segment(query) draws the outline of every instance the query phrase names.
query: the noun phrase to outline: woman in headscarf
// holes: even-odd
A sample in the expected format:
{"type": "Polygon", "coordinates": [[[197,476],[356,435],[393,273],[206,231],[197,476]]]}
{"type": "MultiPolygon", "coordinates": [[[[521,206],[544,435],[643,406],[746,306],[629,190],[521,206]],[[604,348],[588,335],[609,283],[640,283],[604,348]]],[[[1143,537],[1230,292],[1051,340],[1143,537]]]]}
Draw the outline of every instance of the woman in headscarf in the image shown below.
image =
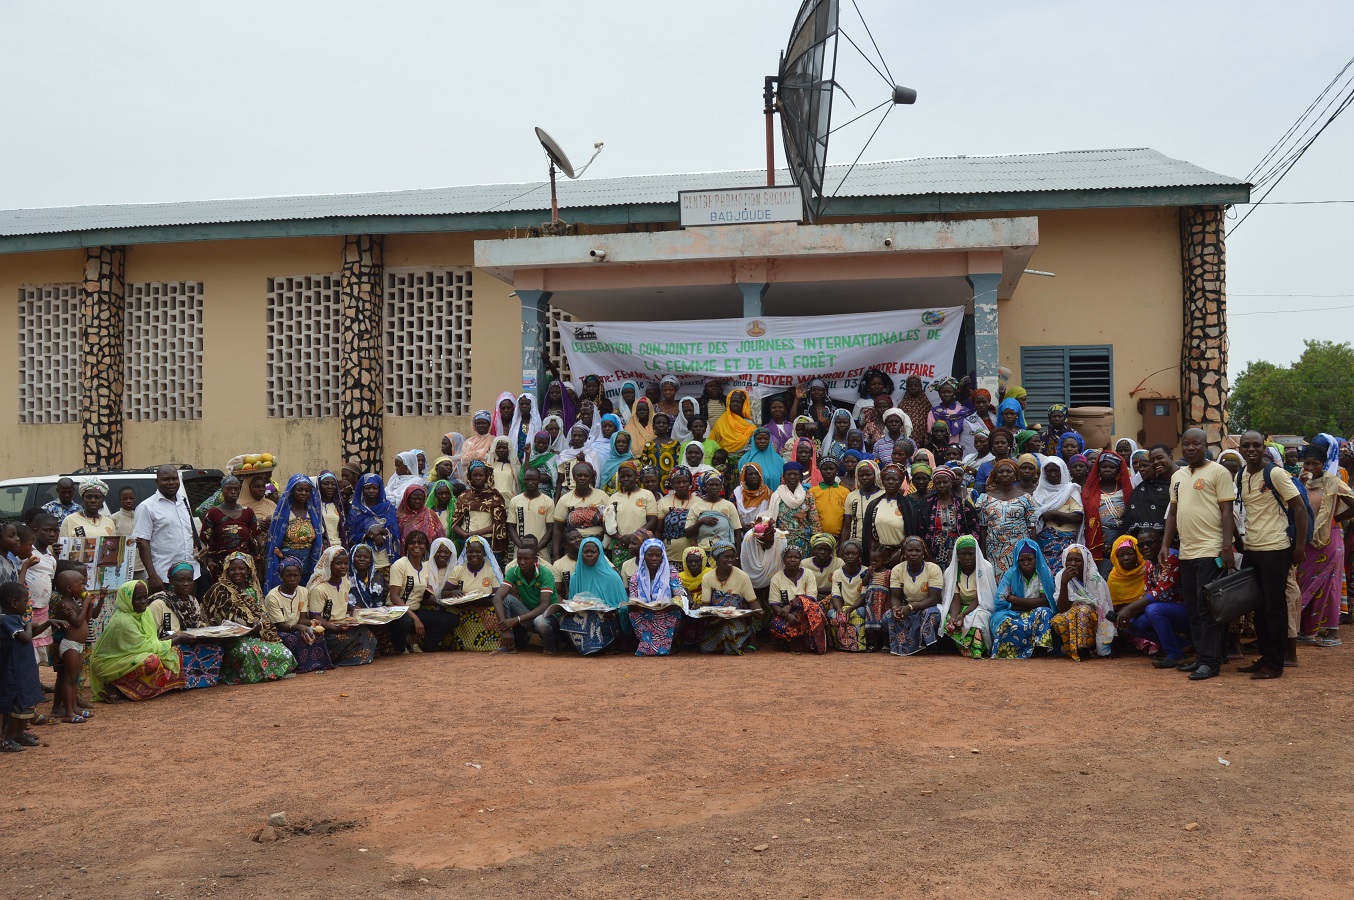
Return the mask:
{"type": "Polygon", "coordinates": [[[428,492],[425,502],[426,507],[432,511],[443,528],[443,534],[451,534],[451,523],[454,518],[456,502],[452,481],[439,480],[431,483],[428,487],[428,492]]]}
{"type": "Polygon", "coordinates": [[[396,507],[386,497],[380,475],[368,472],[359,479],[348,515],[347,534],[350,542],[366,544],[372,548],[374,556],[374,565],[384,573],[401,554],[401,535],[396,507]]]}
{"type": "Polygon", "coordinates": [[[470,464],[476,460],[487,463],[491,452],[494,435],[490,433],[494,415],[490,410],[477,410],[472,417],[473,433],[465,441],[462,449],[461,472],[461,480],[463,480],[470,464]]]}
{"type": "Polygon", "coordinates": [[[847,438],[853,427],[853,422],[850,412],[845,409],[838,409],[833,413],[827,433],[822,445],[822,458],[830,457],[840,462],[842,455],[847,448],[847,438]]]}
{"type": "Polygon", "coordinates": [[[346,667],[369,664],[375,659],[377,648],[377,637],[370,627],[352,623],[348,615],[353,590],[349,577],[350,555],[341,547],[330,547],[325,550],[307,587],[309,616],[312,622],[322,626],[325,645],[329,658],[335,666],[346,667]]]}
{"type": "Polygon", "coordinates": [[[723,481],[719,473],[709,472],[697,478],[699,493],[690,504],[686,530],[687,539],[698,545],[708,547],[719,541],[729,542],[736,545],[743,526],[735,505],[722,497],[723,481]]]}
{"type": "Polygon", "coordinates": [[[129,581],[117,590],[114,614],[104,627],[92,650],[89,663],[92,695],[97,699],[107,699],[110,693],[109,688],[116,688],[120,696],[136,701],[147,700],[172,690],[180,690],[186,688],[179,652],[174,646],[188,640],[187,636],[177,632],[170,640],[161,640],[158,633],[158,624],[147,610],[149,599],[145,581],[129,581]]]}
{"type": "Polygon", "coordinates": [[[500,493],[506,506],[518,491],[521,468],[513,454],[511,437],[498,435],[494,440],[489,463],[491,486],[500,493]]]}
{"type": "MultiPolygon", "coordinates": [[[[669,564],[662,540],[650,537],[640,545],[636,571],[630,577],[627,588],[630,621],[638,641],[636,656],[652,656],[669,655],[672,650],[675,634],[682,617],[679,601],[690,596],[676,568],[669,564]]],[[[696,566],[701,578],[704,573],[703,552],[693,547],[703,561],[696,566]]]]}
{"type": "Polygon", "coordinates": [[[1008,397],[999,405],[998,416],[999,420],[998,427],[1006,428],[1014,434],[1028,429],[1021,404],[1016,400],[1008,397]]]}
{"type": "Polygon", "coordinates": [[[395,465],[395,473],[385,485],[387,498],[397,506],[401,501],[405,490],[411,485],[424,483],[424,479],[419,472],[419,456],[421,451],[413,449],[397,454],[395,465]]]}
{"type": "Polygon", "coordinates": [[[749,396],[745,389],[737,388],[729,392],[723,412],[711,427],[709,435],[729,456],[731,462],[738,460],[747,448],[758,426],[750,419],[749,396]]]}
{"type": "Polygon", "coordinates": [[[881,471],[878,463],[871,459],[863,459],[854,468],[855,486],[848,494],[844,505],[843,524],[840,540],[843,544],[848,540],[853,540],[863,545],[864,522],[869,503],[881,490],[881,471]]]}
{"type": "Polygon", "coordinates": [[[1051,570],[1056,574],[1060,572],[1065,549],[1078,542],[1084,517],[1081,502],[1081,489],[1073,482],[1065,463],[1060,457],[1050,456],[1045,459],[1038,485],[1031,496],[1038,519],[1036,538],[1051,570]]]}
{"type": "MultiPolygon", "coordinates": [[[[866,447],[872,448],[885,433],[884,416],[890,410],[895,408],[893,401],[890,396],[882,394],[875,398],[874,405],[863,409],[859,414],[857,419],[866,447]]],[[[901,416],[907,416],[899,410],[901,416]]]]}
{"type": "Polygon", "coordinates": [[[740,467],[747,465],[757,465],[763,482],[768,490],[774,490],[779,487],[785,460],[773,449],[769,429],[762,427],[754,429],[751,447],[742,456],[739,463],[740,467]]]}
{"type": "Polygon", "coordinates": [[[954,554],[945,573],[942,594],[943,617],[942,630],[960,649],[961,655],[975,659],[984,658],[990,650],[991,634],[990,620],[995,608],[996,584],[992,568],[983,555],[977,539],[971,535],[963,535],[956,540],[954,554]]]}
{"type": "Polygon", "coordinates": [[[765,515],[768,511],[772,490],[767,484],[760,467],[756,462],[745,462],[740,473],[740,483],[733,493],[733,502],[739,514],[743,529],[749,527],[759,518],[765,515]]]}
{"type": "Polygon", "coordinates": [[[550,448],[556,453],[561,452],[567,444],[568,434],[573,424],[566,426],[560,416],[547,416],[543,422],[542,430],[550,436],[550,448]]]}
{"type": "MultiPolygon", "coordinates": [[[[666,544],[670,552],[676,553],[684,551],[689,544],[685,534],[690,509],[694,501],[692,479],[689,471],[683,466],[677,466],[669,475],[670,492],[662,496],[659,502],[660,527],[658,535],[666,544]]],[[[657,468],[650,466],[641,470],[641,483],[650,478],[657,480],[657,468]]]]}
{"type": "Polygon", "coordinates": [[[1057,594],[1052,575],[1037,544],[1031,538],[1023,538],[1017,542],[1012,554],[1015,561],[1006,572],[998,585],[991,622],[994,658],[1031,658],[1036,647],[1051,649],[1053,645],[1052,621],[1056,611],[1057,594]]]}
{"type": "Polygon", "coordinates": [[[1008,385],[1005,390],[1005,397],[1016,401],[1021,405],[1022,411],[1027,398],[1027,390],[1019,385],[1008,385]]]}
{"type": "Polygon", "coordinates": [[[561,378],[557,369],[552,368],[551,373],[546,379],[540,401],[540,413],[543,418],[554,416],[560,420],[562,430],[566,423],[572,424],[574,413],[573,399],[570,388],[561,378]]]}
{"type": "MultiPolygon", "coordinates": [[[[599,456],[599,473],[598,484],[606,490],[614,493],[618,485],[614,483],[620,467],[627,462],[634,462],[633,440],[628,431],[619,430],[610,437],[605,454],[599,456]]],[[[636,473],[639,468],[636,463],[636,473]]]]}
{"type": "Polygon", "coordinates": [[[623,424],[627,424],[633,414],[633,407],[636,397],[640,396],[640,392],[638,382],[633,380],[625,380],[621,385],[617,399],[613,403],[613,413],[617,415],[623,424]]]}
{"type": "Polygon", "coordinates": [[[840,545],[840,565],[832,572],[829,597],[825,604],[834,647],[840,651],[857,652],[866,650],[866,621],[863,609],[863,594],[868,570],[862,564],[862,549],[860,543],[854,540],[848,540],[840,545]]]}
{"type": "Polygon", "coordinates": [[[514,459],[520,464],[524,461],[536,432],[541,431],[542,421],[536,400],[531,394],[523,393],[518,396],[508,434],[513,442],[512,446],[514,459]]]}
{"type": "Polygon", "coordinates": [[[1154,470],[1149,458],[1149,452],[1144,449],[1134,450],[1129,459],[1129,464],[1131,472],[1131,484],[1135,493],[1145,478],[1150,478],[1154,470]]]}
{"type": "Polygon", "coordinates": [[[1129,460],[1132,456],[1140,447],[1135,440],[1126,437],[1117,439],[1113,446],[1113,451],[1125,460],[1129,460]]]}
{"type": "Polygon", "coordinates": [[[769,587],[769,603],[772,616],[769,625],[769,631],[772,638],[781,642],[792,652],[826,653],[828,646],[826,617],[816,597],[816,577],[802,567],[802,552],[792,545],[783,548],[781,569],[772,576],[769,587]]]}
{"type": "Polygon", "coordinates": [[[220,677],[221,684],[249,684],[282,679],[296,670],[296,660],[281,642],[277,630],[264,614],[262,596],[254,571],[252,557],[238,552],[226,558],[222,577],[208,591],[203,601],[203,610],[210,624],[219,625],[229,621],[255,629],[250,635],[224,641],[225,655],[220,677]]]}
{"type": "Polygon", "coordinates": [[[411,486],[406,490],[397,510],[397,518],[400,534],[408,534],[415,530],[424,532],[431,539],[443,538],[446,534],[442,518],[427,503],[427,488],[421,484],[411,486]]]}
{"type": "Polygon", "coordinates": [[[234,552],[246,552],[257,560],[263,555],[265,533],[252,510],[238,503],[242,484],[235,475],[227,475],[221,482],[221,503],[207,510],[202,517],[201,535],[202,549],[201,559],[212,579],[219,579],[225,557],[234,552]]]}
{"type": "Polygon", "coordinates": [[[895,407],[888,410],[883,414],[884,431],[875,442],[872,449],[874,456],[883,465],[892,461],[894,446],[910,438],[913,432],[914,424],[911,418],[903,409],[895,407]]]}
{"type": "Polygon", "coordinates": [[[312,622],[309,611],[308,589],[301,586],[301,565],[298,560],[289,557],[282,560],[278,567],[281,584],[266,593],[264,600],[264,615],[276,630],[282,643],[296,660],[296,674],[333,669],[323,637],[323,626],[318,622],[312,622]]]}
{"type": "Polygon", "coordinates": [[[794,405],[790,406],[784,396],[776,395],[769,401],[769,419],[767,426],[771,435],[771,447],[779,454],[784,448],[785,443],[794,436],[794,419],[797,413],[797,397],[794,401],[794,405]]]}
{"type": "MultiPolygon", "coordinates": [[[[598,429],[590,434],[586,447],[590,457],[600,469],[605,463],[611,450],[611,441],[616,434],[625,429],[625,425],[617,414],[606,414],[601,417],[598,425],[598,429]]],[[[631,451],[644,449],[634,447],[632,436],[631,451]]]]}
{"type": "Polygon", "coordinates": [[[978,434],[989,434],[997,425],[997,419],[991,406],[992,397],[990,392],[984,389],[975,389],[969,397],[974,408],[963,418],[959,442],[966,457],[976,453],[975,441],[978,434]]]}
{"type": "Polygon", "coordinates": [[[688,395],[678,399],[677,413],[674,418],[672,432],[673,438],[684,444],[692,438],[690,423],[692,419],[700,418],[698,398],[688,395]]]}
{"type": "MultiPolygon", "coordinates": [[[[1038,521],[1033,500],[1016,485],[1018,473],[1016,463],[1008,458],[995,461],[985,492],[976,502],[985,536],[985,556],[992,562],[996,575],[1003,578],[1015,561],[1014,552],[1017,545],[1035,534],[1038,521]]],[[[1041,558],[1041,565],[1047,570],[1047,565],[1041,558]]]]}
{"type": "Polygon", "coordinates": [[[306,475],[296,474],[290,479],[280,499],[269,531],[265,590],[270,590],[279,584],[278,565],[284,557],[292,557],[302,564],[303,582],[312,573],[323,547],[324,532],[323,519],[318,496],[310,479],[306,475]]]}
{"type": "Polygon", "coordinates": [[[324,529],[324,546],[344,546],[346,542],[346,530],[345,523],[348,505],[342,497],[339,480],[336,474],[328,470],[322,470],[316,481],[324,529]]]}
{"type": "Polygon", "coordinates": [[[467,440],[458,431],[444,434],[441,447],[443,455],[449,458],[452,463],[451,480],[459,481],[463,480],[463,451],[467,440]]]}
{"type": "Polygon", "coordinates": [[[979,532],[978,513],[959,483],[956,472],[950,468],[940,467],[931,474],[929,485],[930,491],[921,510],[920,529],[926,542],[929,558],[941,567],[949,567],[956,541],[962,536],[976,536],[979,532]]]}
{"type": "Polygon", "coordinates": [[[786,533],[787,543],[798,548],[802,554],[808,552],[810,536],[821,530],[821,524],[814,500],[801,483],[804,473],[804,467],[796,461],[784,465],[781,483],[773,493],[768,512],[775,517],[776,528],[786,533]]]}
{"type": "Polygon", "coordinates": [[[500,394],[495,402],[492,424],[490,431],[493,436],[509,436],[511,432],[511,423],[517,408],[514,396],[509,391],[505,391],[500,394]]]}
{"type": "Polygon", "coordinates": [[[813,424],[815,440],[822,441],[826,439],[836,407],[828,394],[826,382],[820,378],[813,378],[800,389],[798,407],[801,414],[809,417],[813,424]]]}
{"type": "MultiPolygon", "coordinates": [[[[442,621],[441,627],[449,629],[452,639],[441,638],[439,644],[459,650],[475,652],[492,652],[501,646],[491,594],[505,581],[504,574],[484,537],[472,537],[466,541],[451,570],[439,584],[438,558],[445,548],[435,543],[432,552],[432,566],[434,573],[430,576],[429,591],[437,590],[432,596],[460,597],[467,594],[483,595],[483,600],[465,602],[456,607],[455,617],[442,621]]],[[[431,621],[424,615],[425,628],[431,621]]]]}
{"type": "Polygon", "coordinates": [[[558,630],[569,634],[576,648],[584,656],[596,655],[608,647],[628,623],[626,605],[627,598],[625,586],[620,576],[607,560],[600,538],[588,537],[580,544],[578,563],[569,581],[567,601],[585,599],[601,602],[607,609],[563,613],[558,630]]]}
{"type": "MultiPolygon", "coordinates": [[[[195,585],[194,570],[191,562],[183,561],[170,567],[166,589],[148,597],[148,612],[163,634],[203,627],[208,624],[200,605],[194,595],[195,585]]],[[[217,685],[225,652],[220,642],[213,640],[186,640],[177,645],[182,663],[182,672],[186,690],[217,685]]]]}
{"type": "Polygon", "coordinates": [[[555,497],[557,498],[574,489],[573,467],[581,463],[586,463],[596,471],[601,469],[601,462],[595,459],[588,448],[588,429],[583,423],[576,423],[569,432],[568,441],[555,460],[557,476],[555,497]]]}
{"type": "Polygon", "coordinates": [[[674,374],[664,374],[658,382],[659,396],[654,402],[655,412],[662,412],[670,417],[674,424],[681,410],[677,398],[677,392],[680,387],[680,381],[674,374]]]}
{"type": "Polygon", "coordinates": [[[386,606],[386,581],[384,576],[375,566],[376,552],[370,544],[361,543],[354,546],[349,555],[351,570],[349,578],[349,606],[353,608],[374,608],[386,606]]]}
{"type": "Polygon", "coordinates": [[[903,488],[906,476],[901,466],[891,463],[883,468],[880,477],[882,491],[869,501],[865,508],[861,532],[861,538],[866,557],[870,559],[873,568],[875,548],[882,550],[889,570],[901,560],[901,546],[906,533],[907,510],[903,488]]]}
{"type": "Polygon", "coordinates": [[[887,406],[893,406],[892,397],[895,390],[895,384],[891,376],[879,369],[869,369],[860,378],[857,388],[859,398],[855,403],[851,411],[852,417],[859,421],[862,414],[866,411],[874,408],[876,399],[881,396],[887,396],[889,400],[887,406]]]}
{"type": "Polygon", "coordinates": [[[692,601],[696,601],[700,597],[702,581],[706,573],[712,570],[714,565],[703,548],[693,546],[686,549],[682,555],[682,566],[678,574],[681,584],[687,595],[692,601]]]}
{"type": "MultiPolygon", "coordinates": [[[[1057,447],[1048,447],[1047,450],[1052,451],[1056,450],[1056,454],[1069,465],[1073,457],[1079,454],[1083,454],[1085,450],[1084,438],[1078,433],[1074,431],[1066,431],[1060,435],[1057,447]]],[[[1054,455],[1051,451],[1050,455],[1054,455]]]]}
{"type": "Polygon", "coordinates": [[[903,561],[892,570],[890,576],[891,605],[880,621],[888,636],[890,654],[902,656],[912,655],[935,643],[940,637],[943,617],[941,609],[944,576],[940,566],[926,560],[925,544],[919,536],[909,535],[903,542],[903,561]]]}
{"type": "Polygon", "coordinates": [[[970,408],[957,400],[958,382],[952,377],[947,377],[934,386],[940,400],[930,411],[927,421],[928,433],[932,432],[937,422],[947,425],[948,439],[945,443],[958,443],[962,437],[964,420],[971,412],[970,408]]]}
{"type": "Polygon", "coordinates": [[[701,442],[692,440],[681,446],[681,464],[685,465],[691,472],[693,477],[699,478],[707,474],[719,474],[718,470],[704,461],[704,448],[701,442]]]}
{"type": "Polygon", "coordinates": [[[1080,662],[1083,649],[1094,650],[1096,655],[1109,656],[1111,642],[1116,633],[1115,628],[1109,617],[1113,608],[1109,588],[1097,570],[1088,549],[1081,544],[1073,544],[1063,551],[1060,561],[1060,571],[1056,579],[1056,613],[1051,622],[1051,627],[1060,640],[1063,653],[1080,662]]]}
{"type": "MultiPolygon", "coordinates": [[[[910,423],[906,436],[910,436],[919,429],[928,429],[933,406],[926,392],[922,379],[916,375],[909,375],[904,384],[904,394],[898,401],[895,408],[901,411],[910,423]]],[[[875,456],[885,459],[877,450],[875,456]]],[[[887,413],[884,423],[887,424],[887,413]]]]}
{"type": "Polygon", "coordinates": [[[644,396],[636,398],[630,419],[624,426],[626,431],[632,436],[632,448],[641,451],[654,441],[655,435],[653,424],[654,409],[652,403],[644,396]]]}
{"type": "Polygon", "coordinates": [[[824,479],[818,467],[816,456],[817,447],[811,439],[805,438],[795,438],[788,447],[792,453],[786,463],[795,462],[800,466],[803,472],[802,482],[808,487],[818,484],[824,479]]]}
{"type": "Polygon", "coordinates": [[[453,528],[456,537],[465,540],[472,536],[478,535],[488,539],[493,553],[500,554],[505,551],[508,543],[507,510],[501,494],[489,483],[490,471],[486,464],[477,460],[470,464],[468,471],[468,488],[458,499],[453,528]]]}
{"type": "Polygon", "coordinates": [[[731,543],[718,542],[710,549],[715,565],[703,576],[699,598],[693,595],[691,602],[692,607],[725,607],[746,610],[751,614],[730,618],[697,619],[694,623],[700,652],[710,654],[740,655],[756,630],[755,620],[764,613],[747,574],[735,565],[739,555],[731,543]]]}
{"type": "Polygon", "coordinates": [[[1085,545],[1089,547],[1102,574],[1109,573],[1111,547],[1115,540],[1123,534],[1125,514],[1132,492],[1130,473],[1121,456],[1107,450],[1098,457],[1094,470],[1090,472],[1082,492],[1082,504],[1085,515],[1085,545]]]}
{"type": "Polygon", "coordinates": [[[1304,561],[1298,566],[1297,577],[1301,592],[1302,612],[1298,639],[1325,647],[1341,646],[1339,635],[1341,591],[1344,581],[1346,552],[1344,530],[1345,523],[1354,518],[1354,493],[1340,477],[1339,443],[1332,435],[1321,433],[1303,449],[1303,477],[1310,505],[1315,514],[1311,540],[1307,543],[1304,561]]]}

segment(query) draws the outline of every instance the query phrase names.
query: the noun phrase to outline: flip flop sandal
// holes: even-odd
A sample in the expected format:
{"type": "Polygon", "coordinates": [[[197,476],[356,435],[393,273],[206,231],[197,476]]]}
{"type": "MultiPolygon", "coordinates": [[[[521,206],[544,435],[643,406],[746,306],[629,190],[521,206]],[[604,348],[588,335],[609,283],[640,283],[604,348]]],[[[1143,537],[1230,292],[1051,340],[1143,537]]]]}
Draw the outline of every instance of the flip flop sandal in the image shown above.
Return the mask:
{"type": "Polygon", "coordinates": [[[31,747],[40,746],[41,742],[36,736],[28,733],[21,733],[14,739],[15,743],[19,744],[26,747],[31,747]]]}
{"type": "Polygon", "coordinates": [[[60,719],[53,716],[44,714],[35,716],[29,724],[39,726],[54,725],[59,723],[60,719]]]}
{"type": "Polygon", "coordinates": [[[82,724],[86,722],[86,718],[80,715],[76,715],[61,720],[62,722],[70,724],[82,724]]]}
{"type": "Polygon", "coordinates": [[[1334,639],[1327,638],[1319,640],[1318,644],[1319,647],[1338,647],[1343,645],[1343,641],[1339,639],[1334,639]]]}
{"type": "Polygon", "coordinates": [[[1316,636],[1300,635],[1296,639],[1299,644],[1316,645],[1320,643],[1319,639],[1316,636]]]}
{"type": "Polygon", "coordinates": [[[6,739],[0,739],[0,753],[23,752],[26,748],[12,740],[6,739]]]}

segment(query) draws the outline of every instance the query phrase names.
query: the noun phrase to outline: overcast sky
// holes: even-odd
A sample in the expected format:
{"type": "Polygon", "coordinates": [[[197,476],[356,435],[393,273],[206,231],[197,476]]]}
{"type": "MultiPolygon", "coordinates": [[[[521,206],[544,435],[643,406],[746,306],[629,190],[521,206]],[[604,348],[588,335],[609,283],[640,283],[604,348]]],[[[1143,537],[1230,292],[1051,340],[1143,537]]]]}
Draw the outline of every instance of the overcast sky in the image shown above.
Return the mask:
{"type": "MultiPolygon", "coordinates": [[[[544,162],[530,128],[544,125],[579,162],[599,139],[607,146],[590,175],[607,176],[758,167],[762,162],[761,78],[774,71],[799,0],[575,0],[382,0],[43,3],[0,0],[6,47],[1,57],[0,208],[418,188],[544,178],[544,162]]],[[[971,2],[960,4],[857,0],[896,80],[920,91],[918,104],[894,110],[863,159],[1147,146],[1227,175],[1244,177],[1353,53],[1354,2],[1200,3],[971,2]]],[[[1353,204],[1261,207],[1228,241],[1233,375],[1253,358],[1288,363],[1301,352],[1303,338],[1352,338],[1354,282],[1346,273],[1353,204]]],[[[1270,200],[1354,200],[1354,117],[1353,111],[1333,123],[1270,200]]],[[[886,83],[844,45],[837,75],[863,111],[886,97],[886,83]]],[[[831,162],[850,163],[873,128],[873,118],[833,135],[831,162]]],[[[867,39],[847,0],[842,28],[863,44],[867,39]]]]}

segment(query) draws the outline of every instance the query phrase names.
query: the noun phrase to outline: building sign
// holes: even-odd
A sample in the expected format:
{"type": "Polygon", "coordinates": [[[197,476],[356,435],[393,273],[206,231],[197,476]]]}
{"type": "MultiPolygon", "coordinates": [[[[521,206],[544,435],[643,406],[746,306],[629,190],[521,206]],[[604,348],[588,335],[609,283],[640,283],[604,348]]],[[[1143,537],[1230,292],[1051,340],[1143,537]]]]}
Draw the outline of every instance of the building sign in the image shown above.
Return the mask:
{"type": "Polygon", "coordinates": [[[964,307],[885,311],[865,314],[651,322],[578,322],[561,325],[561,336],[574,379],[597,374],[608,397],[617,397],[625,381],[652,382],[672,373],[682,383],[678,395],[700,395],[704,381],[719,378],[730,386],[746,386],[756,399],[795,388],[810,378],[823,378],[832,397],[846,401],[858,400],[858,381],[867,369],[877,368],[891,375],[899,386],[908,376],[918,375],[927,387],[950,374],[964,318],[964,307]]]}
{"type": "Polygon", "coordinates": [[[792,185],[774,187],[721,189],[678,192],[682,227],[802,221],[803,211],[803,197],[800,187],[792,185]]]}

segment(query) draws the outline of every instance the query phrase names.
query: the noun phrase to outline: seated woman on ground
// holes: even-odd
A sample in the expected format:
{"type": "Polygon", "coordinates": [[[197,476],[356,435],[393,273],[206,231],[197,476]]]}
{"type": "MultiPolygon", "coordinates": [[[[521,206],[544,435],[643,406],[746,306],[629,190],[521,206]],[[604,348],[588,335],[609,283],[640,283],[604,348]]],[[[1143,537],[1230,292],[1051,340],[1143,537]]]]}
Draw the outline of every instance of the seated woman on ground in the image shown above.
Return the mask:
{"type": "Polygon", "coordinates": [[[312,624],[323,628],[324,641],[333,665],[346,667],[367,664],[374,660],[377,649],[377,638],[371,627],[353,623],[349,616],[354,609],[349,575],[349,554],[340,546],[331,546],[323,552],[308,586],[309,603],[307,612],[312,624]]]}
{"type": "MultiPolygon", "coordinates": [[[[195,583],[192,563],[180,562],[170,568],[167,590],[156,593],[149,598],[148,610],[160,629],[160,637],[166,639],[170,635],[187,629],[205,627],[207,621],[194,595],[195,583]]],[[[181,642],[178,646],[183,665],[182,672],[187,690],[217,685],[225,651],[220,641],[208,639],[181,642]]]]}
{"type": "Polygon", "coordinates": [[[1116,632],[1109,615],[1112,609],[1109,589],[1096,567],[1089,549],[1079,544],[1072,544],[1063,550],[1060,564],[1061,568],[1056,580],[1057,612],[1052,621],[1052,628],[1060,640],[1062,653],[1080,662],[1082,650],[1092,650],[1094,655],[1109,656],[1111,642],[1116,632]]]}
{"type": "Polygon", "coordinates": [[[903,540],[903,561],[892,569],[890,576],[891,609],[884,614],[882,623],[888,632],[890,653],[901,656],[912,655],[933,644],[939,639],[942,621],[941,608],[944,577],[939,566],[926,560],[926,550],[924,540],[912,534],[903,540]]]}
{"type": "MultiPolygon", "coordinates": [[[[642,542],[637,551],[637,568],[627,581],[627,593],[630,599],[652,604],[668,601],[674,605],[656,609],[630,605],[629,617],[638,642],[636,656],[669,655],[672,651],[676,630],[682,619],[681,609],[676,604],[688,595],[676,568],[670,565],[663,542],[651,536],[642,542]]],[[[703,560],[703,554],[696,548],[699,558],[703,560]]]]}
{"type": "Polygon", "coordinates": [[[255,574],[253,558],[241,551],[226,557],[221,579],[209,588],[203,602],[203,609],[210,625],[219,625],[229,621],[252,628],[250,634],[224,641],[225,654],[219,681],[224,684],[250,684],[282,679],[294,673],[297,660],[282,643],[274,625],[264,613],[263,597],[255,574]]]}
{"type": "Polygon", "coordinates": [[[990,620],[995,607],[996,585],[992,567],[983,556],[977,538],[971,535],[963,535],[956,540],[954,554],[946,571],[942,591],[944,614],[943,631],[960,649],[962,655],[977,659],[985,657],[990,650],[990,620]]]}
{"type": "MultiPolygon", "coordinates": [[[[434,651],[439,648],[444,638],[453,631],[459,621],[459,615],[440,608],[428,588],[431,566],[427,559],[430,547],[429,539],[423,532],[415,530],[404,537],[405,556],[395,562],[391,568],[388,592],[390,606],[408,606],[408,613],[390,624],[390,634],[396,653],[434,651]]],[[[472,544],[467,538],[467,547],[472,544]]],[[[482,467],[477,472],[485,472],[482,467]]]]}
{"type": "Polygon", "coordinates": [[[769,604],[771,611],[770,632],[772,637],[781,642],[792,652],[811,652],[823,655],[827,649],[826,617],[816,598],[816,577],[801,566],[802,554],[798,547],[789,544],[782,552],[782,568],[772,576],[769,586],[769,604]]]}
{"type": "Polygon", "coordinates": [[[562,612],[559,624],[560,631],[569,634],[576,649],[584,656],[597,655],[614,643],[622,631],[630,631],[625,585],[603,552],[601,540],[596,537],[587,537],[580,544],[578,563],[569,583],[567,599],[599,601],[606,606],[606,610],[591,610],[576,612],[562,612]]]}
{"type": "Polygon", "coordinates": [[[279,562],[276,570],[281,583],[267,593],[264,602],[265,613],[276,629],[283,644],[294,656],[297,664],[296,673],[301,674],[333,668],[323,636],[323,626],[312,622],[309,615],[309,602],[308,591],[301,583],[304,566],[296,558],[288,557],[279,562]]]}
{"type": "MultiPolygon", "coordinates": [[[[114,616],[108,622],[94,646],[90,660],[91,692],[96,699],[111,700],[115,699],[146,700],[185,686],[181,671],[181,662],[176,646],[189,638],[179,633],[166,641],[159,638],[157,625],[147,611],[149,599],[146,583],[131,580],[118,589],[114,616]]],[[[68,571],[58,574],[56,588],[64,594],[63,583],[73,578],[83,584],[83,573],[68,571]]]]}
{"type": "Polygon", "coordinates": [[[716,565],[702,577],[701,592],[699,606],[723,606],[752,610],[751,615],[727,619],[716,618],[692,620],[689,633],[699,645],[700,653],[741,654],[748,646],[748,642],[755,630],[755,622],[764,612],[757,600],[753,586],[746,573],[735,566],[739,554],[731,543],[716,542],[710,550],[716,565]]]}
{"type": "MultiPolygon", "coordinates": [[[[1176,547],[1170,548],[1168,556],[1169,564],[1163,567],[1160,562],[1161,533],[1154,529],[1141,529],[1139,533],[1138,548],[1145,561],[1141,591],[1137,598],[1119,608],[1116,614],[1116,623],[1121,632],[1129,637],[1134,645],[1150,655],[1156,655],[1160,650],[1161,657],[1153,661],[1153,668],[1172,669],[1183,664],[1192,651],[1188,612],[1178,586],[1180,565],[1176,547]]],[[[1125,536],[1116,542],[1115,567],[1110,579],[1111,592],[1120,591],[1122,596],[1132,595],[1139,589],[1134,585],[1130,559],[1127,569],[1119,553],[1118,546],[1129,545],[1125,536]]]]}
{"type": "Polygon", "coordinates": [[[1021,538],[1011,551],[1016,562],[1006,572],[998,586],[991,626],[993,633],[993,657],[1031,659],[1036,647],[1051,651],[1053,644],[1052,620],[1055,613],[1056,591],[1051,573],[1037,544],[1031,538],[1021,538]]]}

